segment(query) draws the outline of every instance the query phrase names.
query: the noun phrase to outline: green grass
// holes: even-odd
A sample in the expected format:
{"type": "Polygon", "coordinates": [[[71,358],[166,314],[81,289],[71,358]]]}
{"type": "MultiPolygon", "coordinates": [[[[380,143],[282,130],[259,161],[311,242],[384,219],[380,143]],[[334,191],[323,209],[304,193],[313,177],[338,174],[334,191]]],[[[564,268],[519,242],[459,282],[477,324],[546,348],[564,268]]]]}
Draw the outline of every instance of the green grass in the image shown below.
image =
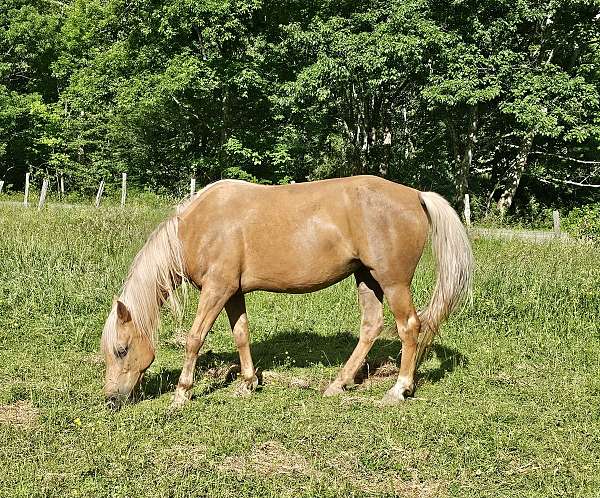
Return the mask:
{"type": "MultiPolygon", "coordinates": [[[[355,345],[359,320],[354,284],[350,279],[313,295],[293,296],[256,293],[247,298],[255,364],[276,374],[250,398],[235,397],[236,386],[199,371],[193,401],[180,412],[170,413],[168,407],[184,354],[168,340],[181,328],[165,313],[157,359],[147,375],[144,400],[113,414],[105,409],[101,392],[103,367],[98,360],[98,345],[104,318],[135,253],[166,210],[132,207],[126,210],[85,208],[34,210],[0,204],[0,496],[394,496],[597,496],[600,488],[600,249],[589,246],[477,240],[474,245],[477,267],[473,307],[454,316],[445,326],[434,355],[421,367],[416,400],[389,408],[376,404],[393,382],[391,377],[357,387],[338,399],[322,398],[318,390],[332,379],[355,345]],[[308,390],[287,385],[296,378],[309,382],[308,390]],[[32,410],[16,418],[6,415],[16,407],[32,410]]],[[[226,321],[221,315],[209,337],[204,368],[232,363],[237,357],[226,321]]],[[[415,300],[422,305],[428,300],[434,276],[427,253],[414,281],[415,300]]],[[[371,361],[398,357],[400,344],[389,329],[373,348],[371,361]]],[[[183,328],[190,326],[196,297],[192,292],[183,328]]],[[[385,323],[392,328],[389,312],[385,323]]]]}

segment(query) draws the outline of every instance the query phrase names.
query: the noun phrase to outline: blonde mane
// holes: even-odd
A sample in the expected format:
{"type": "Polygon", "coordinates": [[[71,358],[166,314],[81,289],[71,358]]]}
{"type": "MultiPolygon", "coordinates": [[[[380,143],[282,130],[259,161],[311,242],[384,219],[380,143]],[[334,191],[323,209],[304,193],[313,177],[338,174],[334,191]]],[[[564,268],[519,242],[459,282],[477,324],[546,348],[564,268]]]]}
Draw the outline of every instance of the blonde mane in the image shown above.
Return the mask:
{"type": "MultiPolygon", "coordinates": [[[[185,281],[185,274],[181,243],[178,234],[178,218],[174,216],[159,225],[149,237],[145,244],[135,257],[120,294],[119,300],[124,303],[129,310],[136,329],[141,334],[148,339],[155,349],[157,342],[157,330],[160,318],[160,308],[167,299],[175,313],[179,314],[181,310],[180,300],[175,293],[176,288],[185,281]]],[[[102,344],[106,351],[115,351],[117,344],[117,318],[116,305],[114,304],[105,324],[102,337],[102,344]]]]}
{"type": "MultiPolygon", "coordinates": [[[[240,180],[220,180],[206,186],[177,205],[175,215],[160,224],[149,237],[145,244],[135,257],[118,299],[128,308],[137,331],[149,340],[155,350],[158,339],[157,331],[160,319],[160,311],[164,302],[168,301],[175,314],[181,316],[182,307],[180,298],[175,291],[179,285],[186,282],[181,241],[178,236],[179,215],[184,213],[194,201],[213,186],[226,182],[240,182],[240,180]]],[[[104,351],[116,351],[117,343],[117,319],[116,302],[113,306],[105,324],[102,336],[102,347],[104,351]]],[[[185,285],[183,294],[185,297],[185,285]]]]}

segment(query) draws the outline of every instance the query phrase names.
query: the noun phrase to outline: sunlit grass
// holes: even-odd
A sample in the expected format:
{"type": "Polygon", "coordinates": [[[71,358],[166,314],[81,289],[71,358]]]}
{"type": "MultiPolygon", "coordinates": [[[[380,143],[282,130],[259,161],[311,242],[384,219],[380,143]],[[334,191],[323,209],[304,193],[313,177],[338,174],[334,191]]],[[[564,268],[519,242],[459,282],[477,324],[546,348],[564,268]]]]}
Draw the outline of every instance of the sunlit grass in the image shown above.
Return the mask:
{"type": "MultiPolygon", "coordinates": [[[[191,292],[183,325],[165,314],[158,357],[147,376],[146,399],[115,414],[105,410],[101,393],[103,367],[97,354],[103,320],[133,257],[147,235],[168,212],[167,208],[87,208],[32,210],[0,205],[0,405],[28,408],[37,415],[21,424],[0,414],[0,496],[322,496],[361,495],[452,496],[594,496],[600,488],[600,323],[600,249],[589,246],[477,240],[474,244],[477,266],[473,306],[446,323],[436,353],[422,366],[416,400],[394,408],[375,404],[394,380],[390,378],[355,388],[339,399],[322,399],[318,389],[329,381],[355,345],[359,316],[352,279],[312,295],[294,296],[257,293],[247,298],[255,364],[278,375],[280,380],[267,383],[249,399],[234,397],[235,387],[200,372],[192,403],[179,413],[169,414],[170,390],[181,366],[182,351],[168,340],[191,323],[197,297],[191,292]],[[311,388],[289,387],[289,379],[303,379],[311,388]]],[[[232,362],[236,355],[225,318],[220,317],[208,339],[205,368],[232,362]]],[[[414,281],[415,300],[423,305],[429,297],[434,276],[427,253],[414,281]]],[[[397,359],[401,347],[390,329],[373,348],[371,360],[397,359]]],[[[393,326],[388,312],[385,324],[393,326]]]]}

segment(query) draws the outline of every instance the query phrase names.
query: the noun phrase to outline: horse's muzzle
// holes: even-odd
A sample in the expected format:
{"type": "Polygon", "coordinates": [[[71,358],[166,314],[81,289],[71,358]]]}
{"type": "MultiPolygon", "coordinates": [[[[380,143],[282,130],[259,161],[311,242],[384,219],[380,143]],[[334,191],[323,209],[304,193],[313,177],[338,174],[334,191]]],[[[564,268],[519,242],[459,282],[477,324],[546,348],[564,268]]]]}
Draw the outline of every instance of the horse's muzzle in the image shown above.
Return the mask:
{"type": "Polygon", "coordinates": [[[124,398],[122,395],[111,395],[106,397],[106,405],[109,410],[116,411],[120,410],[123,406],[124,398]]]}

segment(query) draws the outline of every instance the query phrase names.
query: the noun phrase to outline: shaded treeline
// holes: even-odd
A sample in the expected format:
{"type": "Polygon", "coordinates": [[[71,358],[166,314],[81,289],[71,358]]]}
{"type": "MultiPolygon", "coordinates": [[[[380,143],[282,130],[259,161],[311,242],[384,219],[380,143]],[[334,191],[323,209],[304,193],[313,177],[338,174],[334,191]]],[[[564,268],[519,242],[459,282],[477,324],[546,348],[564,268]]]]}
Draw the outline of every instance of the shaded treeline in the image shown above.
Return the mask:
{"type": "Polygon", "coordinates": [[[71,189],[90,192],[101,178],[117,185],[124,170],[134,187],[175,192],[195,176],[200,185],[225,176],[274,183],[365,173],[377,174],[424,189],[435,189],[458,201],[469,191],[478,210],[564,205],[593,201],[600,191],[588,185],[600,184],[600,5],[597,1],[463,0],[351,1],[271,0],[0,0],[0,179],[20,189],[26,170],[38,176],[64,174],[71,189]]]}

